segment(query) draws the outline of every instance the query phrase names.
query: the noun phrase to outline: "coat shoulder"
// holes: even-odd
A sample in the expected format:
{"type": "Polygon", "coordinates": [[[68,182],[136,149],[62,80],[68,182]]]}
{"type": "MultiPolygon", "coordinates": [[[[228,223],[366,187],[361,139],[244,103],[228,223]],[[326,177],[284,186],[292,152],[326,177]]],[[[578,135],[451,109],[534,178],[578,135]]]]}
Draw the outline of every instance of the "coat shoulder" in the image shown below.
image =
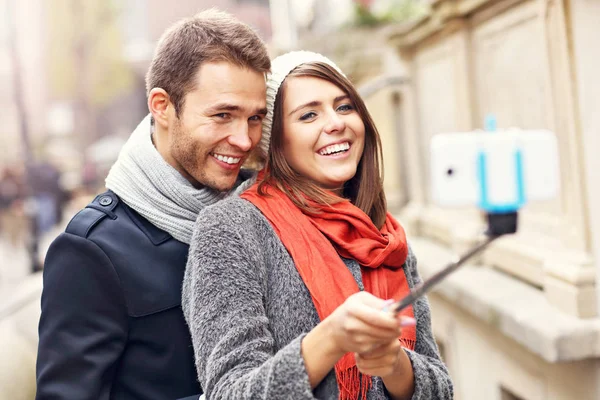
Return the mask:
{"type": "Polygon", "coordinates": [[[66,233],[72,234],[83,238],[87,238],[95,227],[107,218],[111,220],[116,220],[115,208],[119,205],[120,201],[117,195],[110,191],[105,192],[100,194],[83,209],[78,212],[70,221],[65,230],[66,233]]]}
{"type": "MultiPolygon", "coordinates": [[[[66,228],[66,237],[80,237],[96,246],[104,253],[118,277],[126,298],[127,307],[131,317],[141,317],[179,306],[181,301],[181,287],[189,246],[176,240],[168,233],[155,226],[129,206],[113,192],[107,191],[99,195],[73,218],[66,228]]],[[[93,260],[94,267],[100,266],[93,260]]],[[[68,255],[62,254],[63,260],[68,255]]]]}

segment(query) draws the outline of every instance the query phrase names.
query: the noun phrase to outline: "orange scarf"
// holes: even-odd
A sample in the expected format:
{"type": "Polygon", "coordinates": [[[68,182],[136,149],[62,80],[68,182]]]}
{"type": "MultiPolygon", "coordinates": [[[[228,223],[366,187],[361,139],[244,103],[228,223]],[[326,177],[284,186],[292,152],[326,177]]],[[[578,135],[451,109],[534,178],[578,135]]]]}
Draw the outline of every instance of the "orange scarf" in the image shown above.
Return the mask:
{"type": "MultiPolygon", "coordinates": [[[[320,210],[319,214],[306,213],[294,205],[287,195],[275,187],[267,185],[267,196],[258,195],[256,183],[240,196],[257,207],[271,224],[292,258],[298,271],[310,293],[321,321],[327,317],[351,295],[360,291],[353,276],[340,257],[356,260],[360,265],[365,290],[382,299],[400,299],[409,293],[410,289],[402,266],[406,261],[408,250],[404,229],[388,212],[384,227],[379,231],[366,213],[346,200],[331,206],[312,205],[320,210]]],[[[348,353],[334,365],[341,399],[365,399],[371,384],[371,377],[359,374],[353,354],[348,353]]],[[[404,347],[414,350],[416,339],[415,326],[403,328],[399,339],[404,347]]],[[[403,310],[402,315],[414,317],[412,306],[403,310]]]]}

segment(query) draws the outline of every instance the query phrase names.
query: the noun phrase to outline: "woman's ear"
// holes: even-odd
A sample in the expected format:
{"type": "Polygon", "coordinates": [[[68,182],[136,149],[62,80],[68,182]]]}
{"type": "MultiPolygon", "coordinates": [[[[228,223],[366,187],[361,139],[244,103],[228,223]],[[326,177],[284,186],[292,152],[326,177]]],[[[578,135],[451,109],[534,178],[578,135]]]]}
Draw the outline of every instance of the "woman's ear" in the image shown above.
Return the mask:
{"type": "Polygon", "coordinates": [[[153,88],[150,92],[148,98],[148,108],[154,119],[155,123],[166,129],[168,126],[168,122],[169,118],[168,114],[173,106],[170,101],[170,97],[164,89],[160,88],[153,88]]]}

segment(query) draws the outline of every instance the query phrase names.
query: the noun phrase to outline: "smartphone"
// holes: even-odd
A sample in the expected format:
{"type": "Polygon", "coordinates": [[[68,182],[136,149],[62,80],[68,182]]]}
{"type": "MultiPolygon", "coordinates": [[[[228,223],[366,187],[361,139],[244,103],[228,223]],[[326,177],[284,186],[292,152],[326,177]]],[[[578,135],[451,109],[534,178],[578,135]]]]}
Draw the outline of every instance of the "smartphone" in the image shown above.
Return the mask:
{"type": "Polygon", "coordinates": [[[527,130],[512,129],[492,132],[482,131],[435,134],[431,141],[430,181],[433,202],[438,205],[453,207],[468,206],[491,207],[498,210],[505,208],[519,209],[527,202],[553,199],[558,194],[559,188],[559,163],[556,137],[552,132],[545,130],[527,130]]]}

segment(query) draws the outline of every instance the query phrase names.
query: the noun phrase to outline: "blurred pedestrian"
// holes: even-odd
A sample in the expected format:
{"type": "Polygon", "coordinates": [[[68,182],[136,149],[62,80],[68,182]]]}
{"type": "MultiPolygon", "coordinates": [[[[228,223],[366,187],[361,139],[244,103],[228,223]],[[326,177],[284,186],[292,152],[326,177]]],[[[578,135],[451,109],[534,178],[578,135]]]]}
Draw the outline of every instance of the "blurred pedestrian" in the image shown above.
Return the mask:
{"type": "Polygon", "coordinates": [[[28,183],[31,197],[35,204],[35,213],[34,217],[36,225],[36,232],[40,236],[50,231],[61,219],[66,196],[65,192],[61,186],[60,181],[61,174],[55,166],[47,162],[31,163],[28,169],[28,183]]]}
{"type": "Polygon", "coordinates": [[[12,245],[15,246],[25,243],[27,232],[27,221],[24,212],[25,186],[23,176],[16,167],[5,167],[1,174],[0,181],[0,232],[4,234],[12,245]]]}

